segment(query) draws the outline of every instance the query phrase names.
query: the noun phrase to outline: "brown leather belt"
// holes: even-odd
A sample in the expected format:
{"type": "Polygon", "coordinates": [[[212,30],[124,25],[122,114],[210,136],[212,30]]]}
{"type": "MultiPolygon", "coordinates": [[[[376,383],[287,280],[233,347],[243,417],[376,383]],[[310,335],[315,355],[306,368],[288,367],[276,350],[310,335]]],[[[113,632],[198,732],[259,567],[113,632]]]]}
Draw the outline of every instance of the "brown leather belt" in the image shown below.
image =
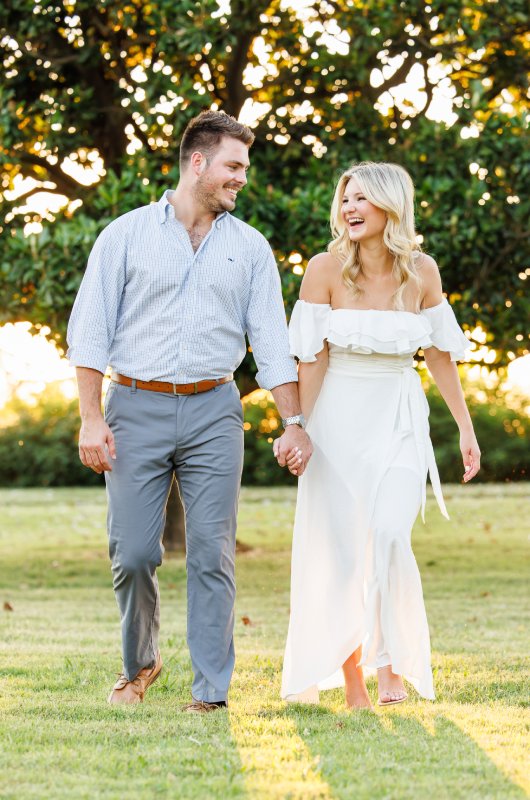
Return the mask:
{"type": "Polygon", "coordinates": [[[113,372],[111,376],[111,380],[117,383],[131,387],[134,383],[136,389],[148,390],[157,392],[172,393],[176,395],[186,395],[200,393],[209,391],[219,385],[224,384],[233,380],[233,375],[217,379],[202,380],[194,383],[182,384],[175,384],[167,382],[157,381],[146,381],[138,380],[113,372]]]}

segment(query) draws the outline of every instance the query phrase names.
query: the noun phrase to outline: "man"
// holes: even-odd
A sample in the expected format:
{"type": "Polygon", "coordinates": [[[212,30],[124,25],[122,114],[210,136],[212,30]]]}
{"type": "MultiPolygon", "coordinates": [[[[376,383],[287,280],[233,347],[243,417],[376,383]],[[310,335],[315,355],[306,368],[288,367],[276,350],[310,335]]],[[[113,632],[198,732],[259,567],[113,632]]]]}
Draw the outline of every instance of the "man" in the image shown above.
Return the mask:
{"type": "Polygon", "coordinates": [[[156,569],[161,564],[166,502],[173,474],[177,479],[186,514],[188,593],[188,641],[193,669],[192,702],[184,709],[201,713],[225,706],[234,663],[234,565],[237,502],[242,466],[242,412],[239,393],[231,375],[245,354],[245,333],[249,334],[261,388],[270,389],[285,424],[277,461],[301,475],[312,452],[299,405],[294,361],[290,358],[279,277],[271,249],[261,233],[231,215],[239,191],[245,186],[253,135],[250,129],[222,112],[207,111],[192,120],[184,132],[180,149],[180,179],[175,191],[166,191],[158,203],[134,210],[113,221],[96,240],[72,313],[68,334],[70,362],[77,367],[81,421],[79,448],[81,462],[98,473],[105,472],[108,498],[108,533],[114,586],[122,623],[123,672],[110,694],[109,703],[138,703],[160,672],[162,663],[158,648],[159,598],[156,569]],[[102,377],[109,363],[113,371],[103,419],[101,411],[102,377]]]}

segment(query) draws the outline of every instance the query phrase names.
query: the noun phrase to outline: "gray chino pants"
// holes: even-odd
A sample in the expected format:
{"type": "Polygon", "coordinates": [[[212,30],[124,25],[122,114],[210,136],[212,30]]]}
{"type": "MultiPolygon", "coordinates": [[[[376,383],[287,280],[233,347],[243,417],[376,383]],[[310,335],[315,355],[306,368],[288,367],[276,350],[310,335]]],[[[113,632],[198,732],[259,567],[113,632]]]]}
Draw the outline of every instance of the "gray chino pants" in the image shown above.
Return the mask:
{"type": "Polygon", "coordinates": [[[161,540],[164,528],[166,503],[173,473],[177,477],[186,515],[187,561],[187,636],[194,676],[191,695],[196,699],[211,702],[225,700],[234,666],[233,628],[234,624],[236,514],[242,467],[243,448],[242,409],[237,386],[230,382],[204,393],[184,396],[146,391],[111,383],[105,401],[105,417],[115,437],[117,455],[112,471],[105,473],[108,499],[108,529],[114,588],[121,616],[124,674],[132,681],[142,668],[153,665],[158,647],[159,615],[159,596],[156,568],[161,564],[163,552],[161,540]]]}

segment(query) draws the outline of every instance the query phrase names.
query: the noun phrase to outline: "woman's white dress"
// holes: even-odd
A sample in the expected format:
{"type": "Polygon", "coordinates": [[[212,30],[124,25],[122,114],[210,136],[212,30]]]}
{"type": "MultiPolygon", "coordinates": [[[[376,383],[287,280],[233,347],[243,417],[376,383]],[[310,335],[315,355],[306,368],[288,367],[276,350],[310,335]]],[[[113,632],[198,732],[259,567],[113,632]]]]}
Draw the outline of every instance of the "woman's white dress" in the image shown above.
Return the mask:
{"type": "Polygon", "coordinates": [[[418,349],[433,346],[451,353],[452,360],[462,359],[469,343],[459,326],[447,301],[417,314],[400,311],[333,309],[328,305],[297,301],[290,322],[291,353],[304,362],[312,362],[328,340],[329,365],[307,428],[315,450],[299,485],[293,539],[290,621],[283,668],[282,697],[291,700],[318,702],[318,690],[344,685],[342,664],[362,644],[362,664],[371,670],[391,663],[394,673],[403,675],[424,698],[434,699],[428,627],[419,572],[410,544],[412,526],[420,508],[424,515],[427,472],[442,513],[447,517],[429,433],[428,406],[412,357],[418,349]]]}

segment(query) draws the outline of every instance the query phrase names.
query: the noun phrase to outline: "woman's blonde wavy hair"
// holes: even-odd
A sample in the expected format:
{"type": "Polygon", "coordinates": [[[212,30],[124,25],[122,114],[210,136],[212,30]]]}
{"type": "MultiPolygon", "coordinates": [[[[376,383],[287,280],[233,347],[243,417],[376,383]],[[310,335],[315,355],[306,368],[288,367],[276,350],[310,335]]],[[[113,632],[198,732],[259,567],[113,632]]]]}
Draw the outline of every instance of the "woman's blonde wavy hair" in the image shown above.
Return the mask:
{"type": "Polygon", "coordinates": [[[387,215],[387,221],[383,236],[385,245],[394,258],[393,273],[398,283],[398,287],[392,298],[394,309],[404,310],[403,294],[407,284],[414,284],[419,287],[419,281],[413,259],[413,253],[421,250],[416,240],[414,220],[414,189],[412,181],[405,169],[396,164],[377,162],[363,162],[353,165],[341,175],[336,188],[331,208],[330,221],[333,239],[328,246],[328,251],[343,264],[342,275],[344,282],[351,290],[354,298],[359,297],[363,292],[358,283],[358,279],[363,270],[359,244],[350,240],[347,227],[341,212],[343,199],[347,183],[354,177],[365,196],[372,204],[385,211],[387,215]]]}

